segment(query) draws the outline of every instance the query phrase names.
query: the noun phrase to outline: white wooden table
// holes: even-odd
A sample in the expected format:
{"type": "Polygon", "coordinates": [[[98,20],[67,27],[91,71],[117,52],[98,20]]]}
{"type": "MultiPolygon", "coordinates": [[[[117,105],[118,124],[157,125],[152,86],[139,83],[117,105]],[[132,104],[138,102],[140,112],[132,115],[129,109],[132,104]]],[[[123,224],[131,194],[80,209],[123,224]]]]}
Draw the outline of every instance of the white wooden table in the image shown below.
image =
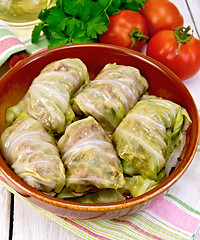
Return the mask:
{"type": "MultiPolygon", "coordinates": [[[[0,184],[0,240],[80,240],[80,238],[74,234],[61,227],[60,226],[32,208],[21,200],[11,194],[4,188],[0,184]]],[[[179,9],[184,18],[184,26],[190,25],[194,30],[195,37],[200,38],[200,0],[171,0],[179,9]]]]}

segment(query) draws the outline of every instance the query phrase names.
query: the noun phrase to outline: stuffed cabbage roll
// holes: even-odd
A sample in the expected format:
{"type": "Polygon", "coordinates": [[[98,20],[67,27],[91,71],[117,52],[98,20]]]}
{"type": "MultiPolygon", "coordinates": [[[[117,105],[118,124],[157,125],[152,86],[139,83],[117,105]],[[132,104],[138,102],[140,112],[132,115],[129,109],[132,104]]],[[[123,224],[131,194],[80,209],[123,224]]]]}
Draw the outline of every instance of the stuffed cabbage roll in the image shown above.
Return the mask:
{"type": "Polygon", "coordinates": [[[106,134],[102,128],[98,123],[93,117],[89,116],[87,118],[74,122],[67,127],[65,132],[63,136],[59,139],[58,143],[58,147],[60,151],[62,158],[64,164],[66,169],[66,187],[73,191],[77,193],[82,193],[99,188],[99,189],[106,188],[111,188],[116,189],[122,187],[125,183],[125,182],[121,167],[121,163],[115,151],[110,139],[106,134]]]}
{"type": "Polygon", "coordinates": [[[58,134],[64,132],[66,125],[69,125],[71,123],[75,116],[70,104],[70,100],[72,96],[75,92],[79,90],[86,85],[89,81],[89,77],[87,69],[84,63],[79,59],[67,59],[69,58],[50,63],[41,72],[39,76],[35,78],[25,96],[19,104],[10,108],[7,110],[6,119],[9,126],[13,121],[17,117],[24,111],[29,115],[37,120],[41,123],[46,127],[51,129],[53,133],[58,134]]]}
{"type": "Polygon", "coordinates": [[[5,129],[1,136],[1,147],[3,155],[8,163],[17,175],[21,178],[27,183],[34,188],[38,190],[43,191],[47,193],[53,192],[58,193],[61,191],[65,184],[66,179],[64,166],[60,158],[59,153],[54,141],[53,136],[46,132],[42,125],[36,120],[24,114],[22,114],[17,118],[11,126],[5,129]]]}
{"type": "MultiPolygon", "coordinates": [[[[113,134],[112,138],[119,156],[123,159],[123,172],[131,176],[139,174],[144,178],[156,180],[162,179],[166,173],[164,168],[169,158],[172,163],[171,167],[174,167],[177,163],[179,157],[185,144],[186,135],[186,131],[190,124],[191,120],[186,110],[180,106],[168,100],[151,96],[146,96],[132,108],[113,134]]],[[[167,170],[169,175],[169,170],[167,170]]]]}
{"type": "Polygon", "coordinates": [[[93,116],[101,125],[108,134],[112,133],[128,112],[136,103],[138,99],[148,88],[148,84],[145,78],[141,76],[139,70],[133,67],[114,64],[107,64],[97,76],[94,80],[89,83],[86,88],[73,99],[73,105],[74,111],[78,114],[84,113],[87,116],[93,116]]]}

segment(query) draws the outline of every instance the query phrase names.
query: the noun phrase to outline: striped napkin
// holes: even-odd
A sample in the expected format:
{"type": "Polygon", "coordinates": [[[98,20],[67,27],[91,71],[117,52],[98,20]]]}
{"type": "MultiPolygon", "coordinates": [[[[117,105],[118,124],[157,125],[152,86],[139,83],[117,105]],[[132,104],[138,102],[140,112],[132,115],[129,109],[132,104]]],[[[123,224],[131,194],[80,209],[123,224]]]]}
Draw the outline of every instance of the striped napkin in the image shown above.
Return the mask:
{"type": "MultiPolygon", "coordinates": [[[[189,167],[182,177],[166,192],[158,198],[152,200],[147,208],[120,218],[116,218],[108,220],[76,220],[60,217],[39,208],[29,202],[7,185],[4,179],[0,175],[0,183],[11,192],[20,198],[36,210],[41,212],[49,218],[65,228],[81,237],[82,239],[93,240],[99,239],[104,240],[150,240],[154,239],[161,240],[200,240],[200,183],[199,179],[200,173],[200,142],[194,159],[189,167]]],[[[0,36],[0,41],[10,38],[14,39],[16,44],[13,51],[25,49],[30,52],[33,53],[47,46],[47,40],[43,37],[39,43],[40,44],[31,44],[30,39],[22,43],[21,41],[17,40],[10,29],[5,31],[7,31],[8,35],[0,36]]],[[[200,87],[200,72],[192,78],[184,82],[193,96],[199,110],[200,110],[200,102],[198,90],[200,87]]],[[[4,57],[0,56],[0,64],[2,64],[5,59],[10,55],[12,47],[6,49],[2,53],[4,57]]],[[[0,28],[5,27],[0,21],[0,28]]],[[[0,42],[0,51],[2,51],[1,45],[0,42]]]]}
{"type": "Polygon", "coordinates": [[[1,66],[8,60],[10,56],[16,53],[26,50],[26,47],[24,43],[20,40],[19,39],[15,32],[7,25],[4,21],[0,20],[0,66],[1,66]]]}

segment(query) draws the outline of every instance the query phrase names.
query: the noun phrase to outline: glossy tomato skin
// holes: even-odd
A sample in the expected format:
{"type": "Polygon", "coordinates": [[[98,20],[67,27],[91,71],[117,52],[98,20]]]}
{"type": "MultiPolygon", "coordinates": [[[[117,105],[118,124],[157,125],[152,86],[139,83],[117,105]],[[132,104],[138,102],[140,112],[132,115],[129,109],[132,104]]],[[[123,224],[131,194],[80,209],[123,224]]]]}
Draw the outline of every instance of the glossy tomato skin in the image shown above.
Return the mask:
{"type": "Polygon", "coordinates": [[[185,80],[195,75],[200,69],[200,42],[197,38],[193,37],[186,43],[182,43],[178,55],[176,55],[178,48],[178,44],[174,36],[174,30],[162,30],[154,35],[150,40],[147,46],[146,53],[147,55],[160,62],[166,66],[176,74],[181,80],[185,80]]]}
{"type": "Polygon", "coordinates": [[[183,21],[184,23],[183,17],[176,6],[171,2],[167,0],[147,0],[144,4],[144,8],[141,8],[140,12],[145,19],[148,27],[149,35],[151,38],[158,31],[167,29],[171,30],[180,26],[183,26],[183,21]]]}
{"type": "MultiPolygon", "coordinates": [[[[148,36],[148,31],[147,26],[145,20],[141,14],[137,12],[129,10],[121,10],[120,13],[115,14],[110,16],[109,19],[110,22],[108,26],[108,30],[104,33],[99,36],[99,42],[104,43],[111,44],[128,48],[132,47],[131,46],[131,38],[129,35],[129,33],[137,28],[141,32],[146,36],[148,36]]],[[[136,41],[132,49],[137,51],[141,51],[142,48],[146,41],[146,39],[145,39],[141,41],[136,41]]]]}

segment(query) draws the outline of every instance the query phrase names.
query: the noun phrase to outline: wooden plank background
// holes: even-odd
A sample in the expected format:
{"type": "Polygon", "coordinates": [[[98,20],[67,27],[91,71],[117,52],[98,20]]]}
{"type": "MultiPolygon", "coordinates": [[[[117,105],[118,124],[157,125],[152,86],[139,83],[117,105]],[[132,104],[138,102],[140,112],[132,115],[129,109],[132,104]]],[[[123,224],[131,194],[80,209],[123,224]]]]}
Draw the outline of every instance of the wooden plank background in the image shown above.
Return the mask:
{"type": "MultiPolygon", "coordinates": [[[[4,187],[0,185],[0,239],[5,240],[69,240],[80,240],[80,238],[74,234],[63,228],[40,213],[31,208],[31,207],[18,198],[10,194],[4,187]]],[[[200,0],[171,0],[177,6],[181,13],[184,17],[184,27],[189,25],[195,30],[194,33],[195,37],[200,37],[200,0]]]]}

